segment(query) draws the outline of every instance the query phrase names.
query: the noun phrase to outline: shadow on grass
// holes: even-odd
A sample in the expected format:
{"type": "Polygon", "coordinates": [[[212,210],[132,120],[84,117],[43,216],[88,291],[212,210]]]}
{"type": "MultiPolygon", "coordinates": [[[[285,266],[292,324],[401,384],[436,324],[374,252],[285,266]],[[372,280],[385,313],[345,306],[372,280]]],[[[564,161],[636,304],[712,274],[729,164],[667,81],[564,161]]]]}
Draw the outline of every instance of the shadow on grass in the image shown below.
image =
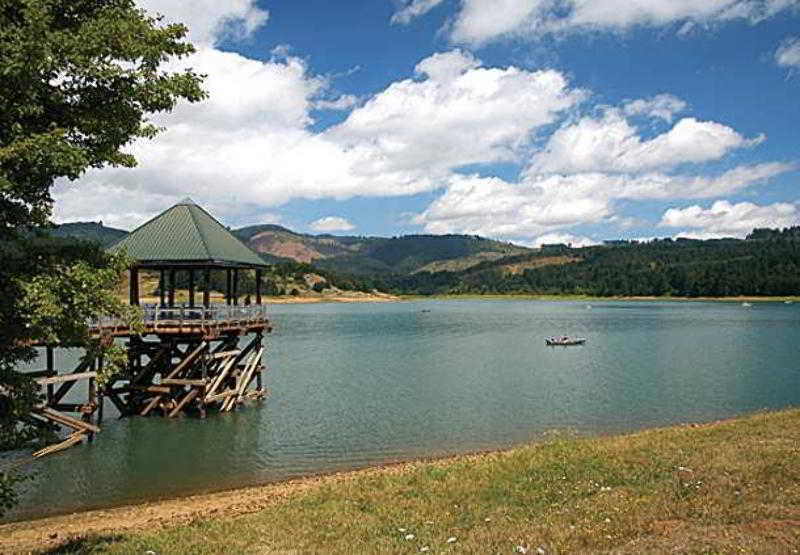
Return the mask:
{"type": "Polygon", "coordinates": [[[72,538],[60,544],[40,553],[45,554],[71,554],[92,553],[97,551],[114,543],[120,542],[125,538],[121,535],[117,534],[115,535],[95,535],[72,538]]]}

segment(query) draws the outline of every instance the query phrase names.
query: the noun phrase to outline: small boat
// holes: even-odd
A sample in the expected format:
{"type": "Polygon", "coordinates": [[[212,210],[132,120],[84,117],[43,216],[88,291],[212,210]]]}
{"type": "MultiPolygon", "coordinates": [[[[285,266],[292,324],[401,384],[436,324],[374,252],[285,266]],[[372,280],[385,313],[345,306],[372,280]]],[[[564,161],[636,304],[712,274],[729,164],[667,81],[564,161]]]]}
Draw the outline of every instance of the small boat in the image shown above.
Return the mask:
{"type": "Polygon", "coordinates": [[[581,345],[585,344],[587,340],[584,338],[573,338],[566,336],[559,337],[551,337],[545,338],[545,342],[547,346],[574,346],[581,345]]]}
{"type": "Polygon", "coordinates": [[[785,303],[783,304],[791,305],[789,304],[793,304],[793,301],[787,300],[783,302],[785,303]]]}
{"type": "Polygon", "coordinates": [[[740,305],[743,307],[747,308],[752,307],[752,304],[748,302],[744,302],[740,305]]]}

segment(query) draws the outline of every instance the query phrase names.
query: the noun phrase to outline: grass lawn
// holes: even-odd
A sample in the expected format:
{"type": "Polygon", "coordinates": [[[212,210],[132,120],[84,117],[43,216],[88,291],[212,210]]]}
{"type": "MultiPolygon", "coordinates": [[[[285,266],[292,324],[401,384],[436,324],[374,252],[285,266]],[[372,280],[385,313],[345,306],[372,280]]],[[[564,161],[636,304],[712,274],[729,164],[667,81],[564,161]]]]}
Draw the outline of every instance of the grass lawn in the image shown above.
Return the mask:
{"type": "MultiPolygon", "coordinates": [[[[353,473],[343,479],[325,480],[276,496],[257,512],[236,517],[200,517],[188,523],[154,530],[141,529],[120,534],[79,535],[60,545],[61,552],[162,553],[266,553],[277,551],[304,553],[439,553],[462,552],[498,553],[619,552],[729,552],[796,553],[800,546],[800,410],[788,410],[702,426],[682,426],[611,437],[574,437],[561,433],[542,442],[504,452],[468,456],[353,473]]],[[[277,485],[264,487],[265,497],[277,485]]]]}

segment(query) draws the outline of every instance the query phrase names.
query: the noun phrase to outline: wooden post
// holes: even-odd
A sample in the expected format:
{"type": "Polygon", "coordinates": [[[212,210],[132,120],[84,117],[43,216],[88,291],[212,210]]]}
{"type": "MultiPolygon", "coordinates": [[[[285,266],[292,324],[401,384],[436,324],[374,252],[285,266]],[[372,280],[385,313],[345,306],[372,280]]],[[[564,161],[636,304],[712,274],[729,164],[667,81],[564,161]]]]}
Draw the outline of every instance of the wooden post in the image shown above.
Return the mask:
{"type": "Polygon", "coordinates": [[[129,289],[130,293],[129,298],[129,304],[133,306],[138,306],[140,294],[139,293],[139,279],[138,268],[132,267],[129,272],[130,278],[129,289]]]}
{"type": "Polygon", "coordinates": [[[238,273],[239,275],[238,269],[234,269],[233,274],[232,305],[238,305],[238,273]]]}
{"type": "Polygon", "coordinates": [[[174,307],[175,303],[175,270],[170,268],[169,273],[169,306],[170,308],[174,307]]]}
{"type": "Polygon", "coordinates": [[[227,305],[231,305],[231,298],[232,280],[232,276],[231,269],[227,268],[226,271],[226,293],[225,297],[227,305]]]}
{"type": "Polygon", "coordinates": [[[262,274],[262,270],[257,269],[255,273],[256,299],[256,304],[260,306],[262,302],[261,295],[261,288],[262,274]]]}
{"type": "MultiPolygon", "coordinates": [[[[88,396],[87,405],[91,410],[91,412],[83,411],[82,419],[84,422],[91,423],[93,414],[96,407],[96,387],[95,378],[88,378],[88,396]]],[[[97,359],[93,357],[90,367],[90,371],[97,371],[97,359]]],[[[94,436],[94,432],[88,432],[88,441],[92,443],[94,436]]]]}
{"type": "Polygon", "coordinates": [[[165,293],[166,283],[165,274],[165,270],[161,269],[160,272],[159,284],[160,302],[160,306],[161,308],[165,307],[165,293]]]}
{"type": "MultiPolygon", "coordinates": [[[[104,394],[103,388],[99,388],[97,392],[98,396],[97,401],[97,423],[98,427],[101,424],[103,416],[104,394]]],[[[101,354],[98,358],[98,373],[102,373],[104,366],[104,359],[101,354]]]]}
{"type": "MultiPolygon", "coordinates": [[[[48,377],[55,375],[54,364],[54,355],[52,346],[46,346],[46,355],[47,373],[48,377]]],[[[54,389],[54,384],[47,384],[47,404],[51,403],[53,399],[54,389]]]]}
{"type": "Polygon", "coordinates": [[[210,269],[206,268],[204,271],[204,283],[203,300],[203,304],[205,308],[210,308],[210,290],[211,284],[210,273],[210,269]]]}
{"type": "Polygon", "coordinates": [[[194,273],[194,269],[189,269],[189,306],[193,309],[195,306],[195,292],[194,273]]]}

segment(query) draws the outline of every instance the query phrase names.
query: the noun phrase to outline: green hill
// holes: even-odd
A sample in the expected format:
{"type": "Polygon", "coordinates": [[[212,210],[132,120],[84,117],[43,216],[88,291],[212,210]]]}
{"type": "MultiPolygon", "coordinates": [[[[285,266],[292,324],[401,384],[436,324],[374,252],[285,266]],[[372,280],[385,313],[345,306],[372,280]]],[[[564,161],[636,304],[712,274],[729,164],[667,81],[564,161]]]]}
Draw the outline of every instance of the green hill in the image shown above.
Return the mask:
{"type": "Polygon", "coordinates": [[[800,227],[781,230],[755,230],[746,240],[730,239],[713,240],[665,239],[644,243],[626,242],[575,249],[564,246],[548,248],[531,253],[481,263],[459,272],[422,272],[386,280],[380,286],[392,292],[426,294],[466,293],[529,294],[568,294],[606,296],[783,296],[800,295],[800,227]]]}
{"type": "Polygon", "coordinates": [[[57,237],[70,237],[82,240],[99,243],[103,246],[110,246],[127,235],[127,231],[104,226],[101,222],[75,222],[58,225],[54,228],[46,231],[48,234],[57,237]]]}
{"type": "MultiPolygon", "coordinates": [[[[293,275],[316,273],[342,289],[377,290],[400,294],[557,294],[604,296],[769,296],[800,295],[800,227],[779,230],[757,229],[745,239],[695,240],[611,241],[604,245],[573,249],[565,245],[553,245],[540,249],[530,249],[503,242],[467,235],[413,235],[391,238],[302,234],[277,225],[256,225],[234,230],[235,234],[275,267],[276,281],[287,272],[293,275]]],[[[90,221],[61,225],[52,231],[52,235],[77,237],[107,245],[123,237],[125,232],[90,221]]]]}

